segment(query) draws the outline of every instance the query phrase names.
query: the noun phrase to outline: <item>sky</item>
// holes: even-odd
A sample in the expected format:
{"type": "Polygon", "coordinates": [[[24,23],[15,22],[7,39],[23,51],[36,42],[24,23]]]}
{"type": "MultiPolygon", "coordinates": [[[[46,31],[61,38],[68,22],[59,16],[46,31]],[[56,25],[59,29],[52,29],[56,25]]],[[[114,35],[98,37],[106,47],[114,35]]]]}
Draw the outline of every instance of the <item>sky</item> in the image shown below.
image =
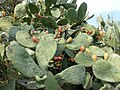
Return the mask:
{"type": "Polygon", "coordinates": [[[96,17],[100,15],[103,15],[101,16],[105,19],[107,19],[108,13],[111,17],[112,18],[114,19],[112,20],[120,21],[120,0],[77,0],[77,5],[79,6],[82,2],[86,2],[88,7],[88,12],[89,10],[90,15],[95,14],[95,16],[87,22],[94,24],[96,26],[97,25],[96,21],[96,17]]]}

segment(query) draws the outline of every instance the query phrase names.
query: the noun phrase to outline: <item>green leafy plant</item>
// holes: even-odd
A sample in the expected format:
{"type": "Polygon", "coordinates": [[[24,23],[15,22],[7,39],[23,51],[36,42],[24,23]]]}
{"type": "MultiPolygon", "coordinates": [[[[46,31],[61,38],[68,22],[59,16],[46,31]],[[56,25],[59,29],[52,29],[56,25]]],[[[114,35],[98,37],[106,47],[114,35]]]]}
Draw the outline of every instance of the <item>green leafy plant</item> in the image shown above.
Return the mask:
{"type": "Polygon", "coordinates": [[[104,21],[101,16],[97,18],[98,23],[100,27],[95,27],[92,25],[87,23],[87,20],[93,17],[94,15],[88,17],[87,10],[87,5],[84,1],[77,10],[76,1],[78,0],[72,0],[69,3],[68,0],[51,0],[51,2],[48,0],[42,1],[44,0],[39,0],[35,3],[25,2],[20,3],[15,7],[14,12],[14,17],[10,16],[2,16],[0,19],[2,23],[0,25],[0,67],[0,83],[5,83],[3,86],[6,84],[6,81],[10,81],[14,79],[18,79],[16,81],[20,79],[14,78],[7,75],[9,75],[6,71],[12,72],[13,71],[17,73],[17,76],[21,76],[22,84],[19,82],[19,84],[24,85],[26,88],[31,89],[56,90],[61,90],[59,89],[68,90],[75,90],[79,89],[84,90],[104,90],[109,89],[113,90],[119,88],[120,78],[120,72],[119,67],[120,61],[119,51],[118,53],[120,47],[119,42],[119,34],[120,32],[119,23],[114,21],[111,22],[110,19],[104,21]],[[11,68],[9,68],[9,65],[4,62],[10,63],[11,68]],[[5,26],[3,29],[3,25],[5,26]],[[7,19],[12,18],[9,20],[7,19]]]}

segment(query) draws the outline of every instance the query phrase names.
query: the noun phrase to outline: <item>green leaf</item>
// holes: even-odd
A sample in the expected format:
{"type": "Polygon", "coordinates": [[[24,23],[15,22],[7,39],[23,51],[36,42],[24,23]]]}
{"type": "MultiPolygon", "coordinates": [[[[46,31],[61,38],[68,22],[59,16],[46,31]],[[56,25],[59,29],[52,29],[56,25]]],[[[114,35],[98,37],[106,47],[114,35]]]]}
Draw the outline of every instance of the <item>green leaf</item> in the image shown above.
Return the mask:
{"type": "Polygon", "coordinates": [[[64,19],[59,19],[57,22],[57,24],[62,26],[63,25],[69,24],[68,23],[68,19],[66,18],[62,18],[64,19]]]}
{"type": "Polygon", "coordinates": [[[54,75],[50,72],[47,73],[47,78],[45,82],[45,90],[60,90],[60,87],[57,81],[57,79],[55,79],[54,75]],[[51,86],[51,84],[52,84],[52,85],[51,86]]]}
{"type": "Polygon", "coordinates": [[[39,43],[37,44],[36,49],[36,57],[39,65],[42,69],[46,69],[50,60],[52,59],[55,54],[55,53],[57,49],[57,43],[56,42],[50,34],[44,34],[41,38],[39,43]]]}
{"type": "Polygon", "coordinates": [[[87,9],[87,5],[84,1],[80,6],[78,10],[78,15],[77,13],[78,20],[83,21],[84,18],[86,14],[87,9]]]}
{"type": "Polygon", "coordinates": [[[90,46],[89,49],[91,53],[96,55],[99,56],[104,56],[105,51],[104,51],[98,47],[96,46],[90,46]]]}
{"type": "Polygon", "coordinates": [[[59,18],[61,13],[59,9],[57,8],[52,8],[51,11],[52,15],[56,18],[59,18]]]}
{"type": "Polygon", "coordinates": [[[78,7],[74,4],[70,3],[62,3],[61,5],[66,9],[72,8],[76,9],[78,7]]]}
{"type": "Polygon", "coordinates": [[[33,14],[38,14],[39,13],[39,9],[35,4],[31,3],[27,4],[29,5],[30,12],[33,14]]]}
{"type": "Polygon", "coordinates": [[[29,33],[25,31],[18,31],[16,34],[16,39],[18,42],[19,43],[24,46],[27,47],[32,48],[36,46],[36,44],[32,39],[29,33]]]}
{"type": "Polygon", "coordinates": [[[54,29],[58,28],[58,26],[54,19],[51,17],[47,16],[42,18],[41,19],[41,23],[45,26],[53,28],[56,28],[54,29]]]}
{"type": "Polygon", "coordinates": [[[37,75],[42,76],[43,74],[42,70],[39,68],[32,58],[24,48],[25,47],[23,47],[18,44],[12,44],[14,45],[10,45],[6,48],[6,52],[7,56],[13,65],[15,69],[17,69],[19,72],[28,77],[35,77],[35,75],[37,75]]]}
{"type": "Polygon", "coordinates": [[[63,79],[69,83],[79,85],[77,84],[82,84],[84,81],[86,76],[85,72],[85,68],[81,65],[76,65],[72,66],[64,70],[60,73],[56,74],[59,76],[63,79]]]}
{"type": "Polygon", "coordinates": [[[75,59],[76,63],[80,64],[87,67],[91,66],[95,63],[92,59],[91,55],[86,53],[78,53],[77,55],[76,53],[75,59]]]}
{"type": "Polygon", "coordinates": [[[76,22],[77,20],[77,16],[76,12],[74,8],[69,8],[66,13],[66,18],[67,18],[72,22],[76,22]]]}
{"type": "Polygon", "coordinates": [[[104,80],[102,81],[113,82],[120,82],[120,69],[117,67],[119,66],[117,66],[111,62],[106,61],[102,60],[97,61],[95,64],[94,64],[92,68],[93,68],[93,72],[95,76],[99,79],[104,80]]]}

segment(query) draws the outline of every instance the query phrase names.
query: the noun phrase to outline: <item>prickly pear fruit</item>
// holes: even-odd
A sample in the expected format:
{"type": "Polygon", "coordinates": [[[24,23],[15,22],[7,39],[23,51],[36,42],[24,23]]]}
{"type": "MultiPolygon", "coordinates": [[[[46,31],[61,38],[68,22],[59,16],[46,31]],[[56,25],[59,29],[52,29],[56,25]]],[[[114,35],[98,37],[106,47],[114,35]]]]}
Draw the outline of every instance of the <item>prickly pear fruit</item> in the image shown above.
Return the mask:
{"type": "Polygon", "coordinates": [[[39,41],[39,40],[36,36],[32,36],[32,40],[36,43],[40,42],[39,41]]]}
{"type": "Polygon", "coordinates": [[[62,30],[62,26],[59,26],[59,32],[62,33],[63,31],[62,30]]]}
{"type": "Polygon", "coordinates": [[[90,50],[87,48],[85,49],[86,53],[90,54],[90,50]]]}
{"type": "Polygon", "coordinates": [[[110,55],[106,52],[105,51],[104,58],[106,60],[108,60],[109,56],[110,55]]]}
{"type": "Polygon", "coordinates": [[[84,52],[85,48],[84,46],[81,46],[80,49],[81,52],[84,52]]]}
{"type": "Polygon", "coordinates": [[[95,61],[95,63],[97,59],[97,55],[93,54],[92,57],[93,61],[95,61]]]}
{"type": "Polygon", "coordinates": [[[4,16],[5,18],[6,13],[7,12],[3,11],[1,13],[3,18],[4,16]]]}
{"type": "Polygon", "coordinates": [[[69,43],[71,43],[73,41],[72,37],[69,37],[66,42],[69,43]]]}

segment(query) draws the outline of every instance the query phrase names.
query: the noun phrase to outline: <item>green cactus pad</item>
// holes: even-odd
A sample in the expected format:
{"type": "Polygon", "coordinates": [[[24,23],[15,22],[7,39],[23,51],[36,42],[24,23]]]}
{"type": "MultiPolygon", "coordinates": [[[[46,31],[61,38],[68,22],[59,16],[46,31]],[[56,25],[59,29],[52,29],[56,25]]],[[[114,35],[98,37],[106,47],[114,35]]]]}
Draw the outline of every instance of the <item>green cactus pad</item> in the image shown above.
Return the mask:
{"type": "Polygon", "coordinates": [[[80,33],[75,37],[77,38],[73,39],[73,42],[69,44],[66,44],[66,48],[73,50],[79,50],[81,46],[83,46],[87,47],[92,43],[93,39],[91,36],[87,36],[89,35],[82,33],[84,34],[80,33]]]}
{"type": "Polygon", "coordinates": [[[72,8],[76,9],[77,7],[75,4],[71,3],[63,3],[62,6],[66,9],[72,8]]]}
{"type": "Polygon", "coordinates": [[[36,46],[36,44],[32,39],[29,33],[25,31],[18,31],[16,34],[16,39],[18,42],[19,43],[24,46],[27,47],[32,48],[36,46]]]}
{"type": "Polygon", "coordinates": [[[58,28],[58,26],[54,19],[52,17],[48,16],[41,18],[41,23],[45,26],[53,28],[56,28],[54,29],[58,28]]]}
{"type": "Polygon", "coordinates": [[[34,30],[34,27],[31,25],[26,24],[28,23],[21,23],[21,30],[24,31],[29,32],[29,30],[34,30]]]}
{"type": "MultiPolygon", "coordinates": [[[[104,86],[100,88],[100,90],[117,90],[117,89],[115,89],[115,87],[108,83],[104,84],[104,86]]],[[[119,89],[118,90],[119,90],[119,89]]]]}
{"type": "Polygon", "coordinates": [[[66,18],[67,18],[72,22],[76,22],[77,20],[77,14],[74,8],[69,8],[66,13],[66,18]]]}
{"type": "Polygon", "coordinates": [[[54,37],[48,34],[44,34],[41,38],[40,42],[37,44],[36,49],[36,57],[39,65],[42,69],[46,69],[50,60],[52,59],[57,49],[57,42],[52,38],[54,37]]]}
{"type": "Polygon", "coordinates": [[[64,19],[59,19],[57,22],[58,25],[64,25],[68,24],[68,19],[66,18],[62,18],[64,19]]]}
{"type": "Polygon", "coordinates": [[[117,61],[117,60],[113,62],[113,63],[108,61],[102,60],[98,60],[93,66],[93,72],[95,76],[99,79],[104,80],[102,81],[113,82],[120,82],[120,68],[119,70],[120,61],[117,61]]]}
{"type": "Polygon", "coordinates": [[[87,72],[86,77],[86,79],[84,83],[83,82],[83,86],[85,90],[89,90],[92,86],[92,76],[91,78],[90,73],[87,72]]]}
{"type": "Polygon", "coordinates": [[[68,49],[65,49],[66,54],[70,57],[74,57],[75,55],[73,51],[68,49]]]}
{"type": "Polygon", "coordinates": [[[86,53],[79,53],[77,54],[76,54],[75,58],[75,62],[79,64],[82,64],[84,66],[89,67],[93,65],[95,63],[92,59],[91,55],[86,53]]]}
{"type": "Polygon", "coordinates": [[[5,31],[7,31],[8,30],[11,25],[12,27],[12,22],[14,22],[14,19],[10,16],[5,16],[7,17],[0,18],[0,23],[1,21],[0,26],[0,30],[5,31]]]}
{"type": "Polygon", "coordinates": [[[28,4],[31,14],[32,12],[33,16],[34,14],[38,14],[39,13],[39,9],[35,4],[31,3],[28,4]]]}
{"type": "Polygon", "coordinates": [[[50,0],[45,0],[45,4],[48,9],[52,4],[56,4],[57,0],[53,0],[49,1],[50,0]]]}
{"type": "Polygon", "coordinates": [[[15,14],[17,18],[21,18],[25,16],[26,14],[26,5],[27,7],[26,3],[20,3],[16,5],[14,10],[14,14],[15,14]]]}
{"type": "Polygon", "coordinates": [[[61,9],[56,8],[52,8],[51,10],[52,16],[56,17],[54,18],[59,18],[61,13],[60,10],[61,9]]]}
{"type": "Polygon", "coordinates": [[[77,0],[71,0],[71,3],[76,4],[77,0]]]}
{"type": "Polygon", "coordinates": [[[59,44],[57,45],[57,49],[55,55],[56,56],[58,56],[63,53],[64,49],[65,49],[65,45],[59,44]]]}
{"type": "Polygon", "coordinates": [[[43,74],[42,70],[40,69],[34,61],[29,54],[25,49],[25,48],[21,46],[18,44],[12,44],[14,45],[9,45],[6,49],[7,56],[12,63],[15,69],[17,69],[19,72],[28,77],[35,77],[35,75],[37,75],[42,76],[43,74]]]}
{"type": "Polygon", "coordinates": [[[108,62],[109,61],[113,63],[119,68],[120,64],[120,56],[118,54],[112,53],[113,54],[109,54],[108,62]]]}
{"type": "Polygon", "coordinates": [[[45,82],[45,90],[60,90],[60,87],[57,80],[56,80],[54,75],[50,72],[47,72],[47,78],[45,82]],[[51,85],[52,82],[53,85],[51,85]]]}
{"type": "Polygon", "coordinates": [[[104,56],[105,51],[96,46],[90,46],[89,49],[91,53],[96,55],[99,56],[104,56]]]}
{"type": "Polygon", "coordinates": [[[64,70],[60,73],[57,74],[56,77],[59,76],[57,77],[61,77],[61,78],[69,83],[79,85],[77,84],[82,84],[84,81],[86,76],[85,69],[82,65],[76,65],[72,66],[64,70]]]}
{"type": "Polygon", "coordinates": [[[87,5],[84,1],[80,6],[78,10],[77,16],[78,18],[78,20],[83,21],[84,18],[86,14],[87,9],[87,5]]]}
{"type": "Polygon", "coordinates": [[[16,37],[16,33],[21,29],[17,26],[11,26],[8,31],[9,32],[9,36],[12,38],[15,38],[16,37]]]}

